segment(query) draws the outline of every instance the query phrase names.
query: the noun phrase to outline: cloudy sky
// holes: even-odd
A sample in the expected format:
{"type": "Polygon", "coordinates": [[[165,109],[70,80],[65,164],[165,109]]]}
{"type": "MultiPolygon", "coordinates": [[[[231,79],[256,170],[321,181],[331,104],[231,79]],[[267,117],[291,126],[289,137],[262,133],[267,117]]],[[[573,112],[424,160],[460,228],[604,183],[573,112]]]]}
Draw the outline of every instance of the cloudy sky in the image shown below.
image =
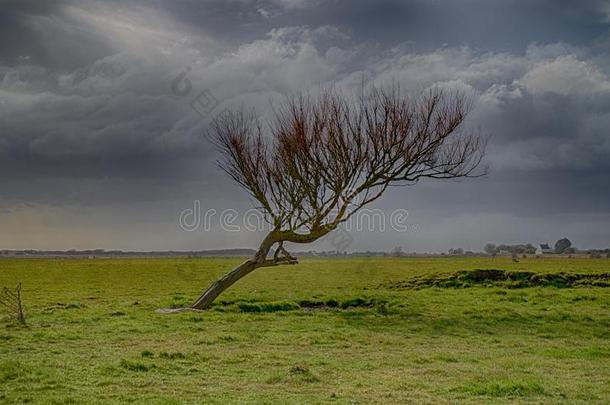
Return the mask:
{"type": "MultiPolygon", "coordinates": [[[[242,216],[251,205],[245,193],[227,180],[215,164],[215,152],[204,136],[212,117],[225,109],[240,105],[251,106],[264,117],[286,94],[333,85],[352,92],[364,83],[398,82],[404,88],[417,92],[432,85],[460,88],[472,95],[475,104],[468,123],[492,136],[486,158],[491,170],[486,178],[456,182],[424,182],[413,187],[393,189],[375,206],[388,214],[398,209],[408,211],[407,232],[399,232],[388,225],[384,232],[352,232],[348,250],[389,250],[398,245],[406,251],[441,251],[455,246],[480,251],[485,243],[552,242],[567,235],[578,247],[610,247],[610,0],[525,0],[125,0],[0,0],[0,249],[78,249],[191,250],[256,246],[262,234],[244,229],[242,216]],[[241,216],[231,223],[241,231],[222,230],[221,211],[234,208],[241,216]],[[184,217],[188,226],[180,226],[179,218],[189,208],[202,215],[184,217]]],[[[314,247],[320,249],[333,248],[327,239],[314,247]]]]}

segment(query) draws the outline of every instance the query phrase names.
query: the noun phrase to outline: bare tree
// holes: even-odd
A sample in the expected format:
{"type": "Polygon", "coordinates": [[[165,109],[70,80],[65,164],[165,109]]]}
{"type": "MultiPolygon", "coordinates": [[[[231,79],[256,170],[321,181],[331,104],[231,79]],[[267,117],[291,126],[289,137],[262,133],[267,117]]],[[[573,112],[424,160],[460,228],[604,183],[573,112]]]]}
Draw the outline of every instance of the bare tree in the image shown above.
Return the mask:
{"type": "Polygon", "coordinates": [[[457,92],[432,90],[416,98],[405,97],[397,86],[389,88],[372,88],[353,100],[334,90],[325,91],[314,97],[301,95],[287,100],[275,113],[267,133],[254,115],[241,111],[224,113],[213,121],[214,138],[222,157],[219,164],[230,177],[250,194],[272,225],[254,257],[246,261],[213,283],[191,307],[206,310],[220,294],[237,281],[257,268],[297,263],[297,259],[287,252],[283,243],[307,244],[320,239],[346,221],[360,209],[376,200],[392,185],[412,185],[425,178],[448,179],[479,176],[485,171],[475,173],[484,153],[486,139],[462,128],[470,106],[467,98],[457,92]],[[270,252],[275,245],[275,253],[269,258],[270,252]]]}

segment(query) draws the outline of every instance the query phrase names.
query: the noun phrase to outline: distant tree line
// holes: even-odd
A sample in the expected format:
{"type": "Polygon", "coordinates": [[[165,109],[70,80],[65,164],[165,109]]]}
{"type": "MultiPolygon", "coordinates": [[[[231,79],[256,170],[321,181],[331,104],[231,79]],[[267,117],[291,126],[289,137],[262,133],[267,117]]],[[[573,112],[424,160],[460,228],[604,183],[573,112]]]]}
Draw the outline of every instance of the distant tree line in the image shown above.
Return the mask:
{"type": "Polygon", "coordinates": [[[536,254],[536,247],[530,243],[524,244],[517,244],[513,245],[503,244],[497,245],[493,243],[489,243],[485,245],[484,250],[487,254],[494,256],[501,252],[507,252],[513,254],[536,254]]]}
{"type": "MultiPolygon", "coordinates": [[[[485,245],[484,250],[487,254],[494,256],[502,252],[505,252],[513,254],[536,254],[536,248],[532,243],[511,245],[505,244],[497,245],[493,243],[489,243],[485,245]]],[[[572,242],[567,238],[563,238],[556,241],[553,251],[557,254],[570,254],[574,253],[578,250],[572,246],[572,242]]]]}
{"type": "MultiPolygon", "coordinates": [[[[460,248],[451,248],[447,251],[449,255],[462,256],[474,256],[479,255],[482,253],[468,250],[465,251],[464,249],[460,248]]],[[[444,253],[441,254],[444,255],[444,253]]]]}
{"type": "MultiPolygon", "coordinates": [[[[493,243],[487,243],[484,247],[485,253],[494,256],[501,253],[509,253],[513,255],[520,254],[535,254],[537,250],[535,246],[531,243],[523,244],[516,244],[512,245],[504,244],[497,245],[493,243]]],[[[608,258],[610,258],[610,249],[605,249],[601,250],[597,249],[591,249],[582,251],[572,245],[572,242],[567,238],[562,238],[556,241],[551,251],[556,254],[564,254],[585,253],[589,254],[593,257],[602,257],[603,254],[608,258]]]]}

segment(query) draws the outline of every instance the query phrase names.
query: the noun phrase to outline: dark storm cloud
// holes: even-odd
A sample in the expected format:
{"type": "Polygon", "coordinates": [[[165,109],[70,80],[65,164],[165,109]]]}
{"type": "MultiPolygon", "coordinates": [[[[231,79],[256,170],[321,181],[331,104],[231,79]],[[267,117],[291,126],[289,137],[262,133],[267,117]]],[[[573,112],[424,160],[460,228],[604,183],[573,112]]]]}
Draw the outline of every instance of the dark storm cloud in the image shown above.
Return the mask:
{"type": "Polygon", "coordinates": [[[43,66],[56,70],[71,70],[94,61],[113,52],[112,48],[93,33],[66,18],[63,12],[64,8],[70,5],[70,1],[66,0],[48,1],[26,0],[5,0],[0,2],[0,62],[4,65],[13,66],[23,64],[31,64],[43,66]]]}
{"type": "Polygon", "coordinates": [[[454,46],[468,45],[487,50],[509,50],[522,49],[533,42],[556,42],[560,34],[562,40],[577,44],[588,44],[591,39],[607,32],[607,3],[603,0],[593,0],[578,2],[570,0],[504,0],[500,1],[472,0],[427,1],[423,0],[310,0],[298,1],[268,0],[206,1],[203,7],[200,1],[188,0],[166,4],[167,8],[182,20],[196,26],[207,26],[216,33],[240,40],[262,35],[273,27],[299,25],[334,25],[349,29],[357,40],[395,44],[412,41],[420,49],[432,49],[443,45],[454,46]]]}
{"type": "MultiPolygon", "coordinates": [[[[215,154],[204,136],[212,115],[238,104],[253,107],[265,117],[284,94],[331,84],[348,91],[357,90],[363,80],[379,83],[399,82],[406,89],[422,89],[434,85],[460,89],[474,98],[471,124],[491,134],[488,158],[492,173],[487,178],[459,184],[427,183],[393,192],[381,205],[388,208],[406,207],[428,232],[411,236],[411,245],[420,250],[442,248],[464,233],[459,227],[481,222],[477,234],[463,237],[477,249],[481,241],[520,237],[517,225],[508,232],[499,232],[499,224],[520,224],[531,233],[534,221],[540,229],[572,230],[587,238],[577,218],[600,228],[608,225],[598,219],[610,217],[610,68],[609,3],[605,1],[422,1],[306,0],[160,1],[0,1],[0,180],[3,191],[0,201],[0,229],[12,229],[0,237],[0,245],[42,245],[54,232],[45,220],[47,214],[62,219],[61,229],[75,234],[60,243],[83,239],[96,225],[105,230],[105,238],[89,237],[93,244],[127,240],[142,234],[142,219],[154,215],[154,232],[167,235],[130,248],[197,248],[215,238],[180,234],[175,222],[178,212],[200,198],[209,208],[248,207],[246,198],[215,167],[215,154]],[[190,105],[204,90],[220,103],[201,116],[190,105]],[[187,91],[177,91],[171,86],[182,73],[188,81],[187,91]],[[131,234],[122,226],[134,220],[131,234]],[[113,222],[125,237],[112,232],[113,222]]],[[[396,244],[397,235],[382,235],[371,240],[363,236],[356,248],[382,248],[396,244]]],[[[592,230],[587,243],[608,244],[609,234],[592,230]]],[[[255,244],[257,235],[239,239],[255,244]]]]}
{"type": "Polygon", "coordinates": [[[512,50],[525,47],[532,42],[555,42],[558,32],[562,32],[563,38],[576,42],[588,41],[592,37],[605,32],[606,28],[601,21],[603,16],[593,2],[582,2],[579,6],[568,0],[558,1],[554,0],[540,1],[498,1],[492,2],[483,0],[449,1],[392,1],[372,2],[358,0],[354,2],[333,2],[333,7],[330,12],[319,8],[320,15],[326,15],[329,21],[335,20],[344,21],[348,26],[353,26],[362,38],[380,38],[395,42],[413,41],[420,46],[429,48],[445,44],[453,46],[466,44],[488,50],[512,50]]]}

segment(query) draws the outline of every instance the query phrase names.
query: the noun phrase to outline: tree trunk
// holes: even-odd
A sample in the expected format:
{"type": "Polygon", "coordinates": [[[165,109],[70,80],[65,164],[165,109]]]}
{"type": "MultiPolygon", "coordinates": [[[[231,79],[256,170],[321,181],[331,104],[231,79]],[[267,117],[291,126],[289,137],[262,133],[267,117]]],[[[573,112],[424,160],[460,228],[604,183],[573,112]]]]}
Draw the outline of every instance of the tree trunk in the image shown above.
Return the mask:
{"type": "MultiPolygon", "coordinates": [[[[272,246],[278,241],[276,232],[271,232],[266,237],[261,244],[254,258],[246,261],[213,283],[191,306],[193,309],[204,310],[209,309],[215,299],[223,292],[236,282],[256,269],[256,268],[279,264],[277,259],[269,261],[266,258],[272,246]]],[[[289,264],[294,261],[288,260],[289,264]]]]}
{"type": "Polygon", "coordinates": [[[224,291],[240,279],[259,267],[255,261],[251,260],[247,260],[231,271],[213,283],[195,302],[192,306],[193,309],[204,310],[208,309],[216,298],[224,291]]]}

